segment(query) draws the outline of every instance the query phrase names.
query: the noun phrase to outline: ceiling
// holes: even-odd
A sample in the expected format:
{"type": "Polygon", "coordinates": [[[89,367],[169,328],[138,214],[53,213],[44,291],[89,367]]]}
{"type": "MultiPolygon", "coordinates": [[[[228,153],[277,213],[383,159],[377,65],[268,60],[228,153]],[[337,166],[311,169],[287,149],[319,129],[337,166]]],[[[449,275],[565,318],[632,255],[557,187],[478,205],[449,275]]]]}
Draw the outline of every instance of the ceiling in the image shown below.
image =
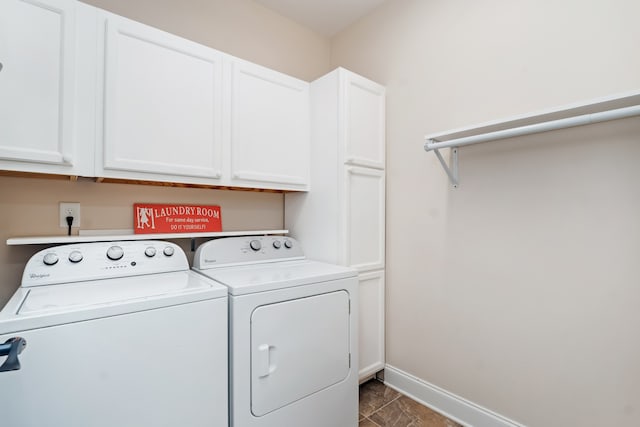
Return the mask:
{"type": "Polygon", "coordinates": [[[301,24],[325,36],[332,36],[345,28],[387,0],[253,0],[268,8],[301,24]]]}

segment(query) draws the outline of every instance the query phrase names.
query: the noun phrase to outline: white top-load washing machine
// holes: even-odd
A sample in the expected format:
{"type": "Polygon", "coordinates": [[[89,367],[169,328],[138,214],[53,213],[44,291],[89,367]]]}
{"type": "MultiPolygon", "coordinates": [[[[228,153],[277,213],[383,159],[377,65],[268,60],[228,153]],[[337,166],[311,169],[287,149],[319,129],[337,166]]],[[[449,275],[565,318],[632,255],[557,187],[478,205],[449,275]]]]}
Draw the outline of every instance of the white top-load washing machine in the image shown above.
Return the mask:
{"type": "Polygon", "coordinates": [[[194,269],[229,288],[230,408],[231,425],[235,427],[354,427],[358,425],[357,271],[347,268],[305,259],[298,242],[290,238],[268,236],[228,238],[209,241],[198,248],[194,260],[194,269]]]}
{"type": "Polygon", "coordinates": [[[228,425],[227,289],[190,270],[184,251],[172,243],[152,241],[85,243],[54,247],[37,253],[27,262],[21,285],[0,314],[0,425],[10,427],[177,427],[222,427],[228,425]]]}

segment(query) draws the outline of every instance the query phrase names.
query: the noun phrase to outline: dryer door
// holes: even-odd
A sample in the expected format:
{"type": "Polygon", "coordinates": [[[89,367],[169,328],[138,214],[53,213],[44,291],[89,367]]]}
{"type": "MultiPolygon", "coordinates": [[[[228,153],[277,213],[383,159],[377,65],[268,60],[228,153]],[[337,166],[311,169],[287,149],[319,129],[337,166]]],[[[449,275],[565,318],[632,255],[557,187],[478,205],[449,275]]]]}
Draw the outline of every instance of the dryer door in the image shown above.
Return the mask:
{"type": "Polygon", "coordinates": [[[261,306],[255,309],[251,317],[251,406],[253,415],[261,416],[322,390],[345,379],[350,368],[349,327],[350,318],[349,297],[347,291],[337,291],[329,293],[261,306]]]}

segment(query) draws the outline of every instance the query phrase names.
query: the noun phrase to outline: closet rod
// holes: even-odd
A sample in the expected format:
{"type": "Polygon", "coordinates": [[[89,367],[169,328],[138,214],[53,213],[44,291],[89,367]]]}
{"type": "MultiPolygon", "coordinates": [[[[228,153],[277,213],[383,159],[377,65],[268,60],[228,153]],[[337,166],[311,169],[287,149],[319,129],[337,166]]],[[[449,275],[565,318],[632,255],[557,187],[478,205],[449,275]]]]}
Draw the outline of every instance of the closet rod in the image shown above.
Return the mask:
{"type": "Polygon", "coordinates": [[[577,116],[535,124],[470,136],[440,142],[435,139],[428,139],[424,146],[425,151],[430,151],[444,148],[457,147],[513,137],[585,125],[636,116],[640,115],[640,105],[637,105],[628,107],[606,111],[577,116]]]}

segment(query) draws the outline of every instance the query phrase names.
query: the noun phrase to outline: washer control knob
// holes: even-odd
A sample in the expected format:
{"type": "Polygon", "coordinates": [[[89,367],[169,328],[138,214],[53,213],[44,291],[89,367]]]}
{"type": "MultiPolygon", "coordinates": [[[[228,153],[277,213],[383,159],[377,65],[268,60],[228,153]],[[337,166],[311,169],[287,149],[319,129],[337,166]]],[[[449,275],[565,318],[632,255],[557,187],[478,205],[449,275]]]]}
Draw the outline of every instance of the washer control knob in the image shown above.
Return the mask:
{"type": "Polygon", "coordinates": [[[124,254],[124,250],[119,246],[113,246],[109,247],[106,254],[109,259],[114,261],[118,260],[122,258],[124,254]]]}
{"type": "Polygon", "coordinates": [[[156,250],[154,247],[150,246],[146,248],[144,252],[147,257],[151,258],[155,256],[156,254],[156,250]]]}
{"type": "Polygon", "coordinates": [[[281,247],[281,242],[278,240],[274,240],[273,243],[273,247],[276,249],[280,249],[281,247]]]}
{"type": "Polygon", "coordinates": [[[250,248],[254,251],[259,251],[261,248],[261,242],[258,240],[252,240],[250,243],[250,248]]]}
{"type": "Polygon", "coordinates": [[[59,259],[57,255],[57,254],[51,252],[44,255],[43,262],[46,265],[51,266],[57,263],[59,259]]]}
{"type": "Polygon", "coordinates": [[[285,248],[290,249],[292,248],[293,244],[291,240],[285,240],[284,243],[285,248]]]}
{"type": "Polygon", "coordinates": [[[174,255],[174,248],[170,246],[166,246],[163,250],[164,255],[168,257],[170,257],[174,255]]]}
{"type": "Polygon", "coordinates": [[[75,250],[71,252],[68,257],[69,261],[73,263],[77,263],[83,260],[83,256],[81,252],[76,250],[75,250]]]}

